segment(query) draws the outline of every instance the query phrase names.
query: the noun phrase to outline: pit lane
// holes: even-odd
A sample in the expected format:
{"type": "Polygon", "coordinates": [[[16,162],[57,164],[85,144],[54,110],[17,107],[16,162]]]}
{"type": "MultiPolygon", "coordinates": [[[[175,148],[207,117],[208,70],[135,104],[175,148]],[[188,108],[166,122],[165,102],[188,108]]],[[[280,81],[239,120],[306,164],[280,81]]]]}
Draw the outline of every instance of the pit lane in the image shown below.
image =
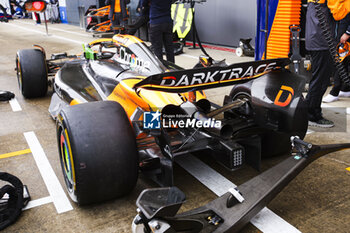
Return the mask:
{"type": "MultiPolygon", "coordinates": [[[[27,185],[33,200],[29,207],[15,224],[4,231],[9,232],[130,232],[131,222],[136,213],[135,199],[143,189],[157,186],[151,181],[141,176],[134,191],[127,197],[93,206],[80,207],[70,201],[66,193],[58,156],[54,122],[47,111],[50,101],[50,91],[45,98],[30,100],[24,99],[19,92],[15,75],[15,55],[18,49],[30,48],[34,44],[39,44],[46,49],[47,54],[65,52],[72,54],[80,53],[82,49],[81,44],[93,41],[92,36],[75,26],[61,24],[49,25],[49,36],[46,35],[44,26],[36,26],[32,20],[18,20],[0,24],[0,71],[0,89],[13,91],[16,95],[16,99],[10,103],[0,103],[0,169],[15,175],[27,185]]],[[[325,157],[317,161],[304,171],[273,200],[264,212],[242,231],[246,232],[347,232],[350,227],[350,171],[346,170],[350,167],[350,151],[341,151],[325,157]]],[[[187,195],[187,201],[180,211],[187,210],[206,203],[216,197],[217,190],[234,184],[238,185],[260,173],[248,166],[238,171],[232,172],[228,171],[210,158],[204,157],[199,162],[195,156],[193,165],[186,169],[193,174],[196,165],[200,174],[195,174],[202,183],[192,176],[180,166],[175,167],[175,184],[187,195]]],[[[340,116],[330,109],[327,113],[339,128],[334,132],[314,132],[307,135],[306,140],[319,144],[326,143],[349,142],[350,137],[340,116]]],[[[185,47],[185,54],[176,57],[176,64],[190,69],[197,61],[200,50],[190,50],[185,47]]],[[[207,49],[210,55],[219,60],[226,58],[228,63],[250,60],[250,58],[238,58],[232,53],[207,49]]],[[[206,91],[208,98],[220,105],[224,95],[229,93],[230,87],[206,91]]],[[[281,161],[283,157],[263,160],[263,170],[281,161]]],[[[330,107],[350,107],[349,100],[343,99],[341,101],[326,105],[330,107]]]]}

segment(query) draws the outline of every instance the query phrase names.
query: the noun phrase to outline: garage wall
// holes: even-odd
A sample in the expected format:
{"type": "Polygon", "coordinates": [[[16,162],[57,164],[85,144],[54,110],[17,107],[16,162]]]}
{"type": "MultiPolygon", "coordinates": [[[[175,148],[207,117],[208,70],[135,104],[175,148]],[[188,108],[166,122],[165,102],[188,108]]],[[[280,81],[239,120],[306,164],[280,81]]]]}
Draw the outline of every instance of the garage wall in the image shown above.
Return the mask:
{"type": "MultiPolygon", "coordinates": [[[[207,2],[200,4],[196,4],[196,17],[197,29],[202,42],[221,45],[238,47],[239,38],[247,38],[249,37],[253,38],[252,44],[254,44],[256,31],[257,9],[257,0],[207,0],[207,2]]],[[[67,0],[67,12],[68,22],[72,24],[79,25],[79,17],[78,6],[85,6],[85,10],[90,5],[97,5],[104,2],[104,0],[67,0]]],[[[135,7],[139,0],[131,0],[131,12],[135,7]]]]}
{"type": "Polygon", "coordinates": [[[85,11],[90,5],[98,5],[98,0],[67,0],[66,3],[66,7],[68,23],[76,25],[79,25],[79,14],[78,7],[85,7],[85,11]]]}
{"type": "Polygon", "coordinates": [[[196,22],[198,33],[202,42],[204,42],[221,45],[232,46],[237,47],[240,38],[246,38],[250,37],[253,38],[252,44],[254,44],[256,31],[257,11],[257,0],[206,0],[208,1],[201,4],[196,4],[196,22]]]}

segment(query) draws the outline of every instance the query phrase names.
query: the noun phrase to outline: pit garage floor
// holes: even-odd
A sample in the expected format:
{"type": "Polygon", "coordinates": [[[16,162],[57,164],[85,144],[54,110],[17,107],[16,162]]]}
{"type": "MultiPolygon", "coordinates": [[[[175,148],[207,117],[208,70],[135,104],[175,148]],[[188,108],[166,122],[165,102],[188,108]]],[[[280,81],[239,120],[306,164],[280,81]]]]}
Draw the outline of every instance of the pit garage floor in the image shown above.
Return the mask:
{"type": "MultiPolygon", "coordinates": [[[[136,213],[135,201],[140,192],[145,188],[156,187],[154,183],[141,175],[134,191],[127,197],[97,205],[81,207],[70,201],[66,192],[59,162],[56,142],[55,125],[48,112],[51,92],[45,98],[29,100],[23,98],[18,89],[15,71],[15,55],[17,50],[29,48],[34,44],[39,44],[46,49],[47,54],[65,52],[76,54],[82,51],[82,44],[93,40],[92,36],[75,26],[60,24],[55,25],[49,24],[49,37],[45,33],[44,25],[36,25],[30,20],[16,20],[9,23],[0,23],[0,89],[13,91],[17,97],[10,102],[0,102],[0,170],[15,174],[28,186],[32,199],[20,218],[15,224],[7,228],[4,232],[130,232],[132,220],[136,213]]],[[[294,180],[261,212],[242,231],[244,232],[350,232],[350,151],[342,151],[324,157],[313,163],[294,180]]],[[[187,201],[183,206],[181,211],[190,209],[206,203],[211,200],[234,184],[238,185],[260,173],[248,166],[234,172],[228,171],[209,158],[200,158],[192,157],[187,161],[193,165],[187,171],[179,165],[175,169],[175,184],[187,195],[187,201]],[[191,171],[201,182],[192,176],[191,171]],[[201,174],[195,174],[199,169],[201,174]],[[192,169],[195,165],[198,170],[192,169]]],[[[336,122],[336,128],[322,131],[311,127],[305,140],[313,143],[324,144],[350,141],[349,126],[349,118],[346,114],[346,107],[350,107],[350,99],[342,98],[338,102],[326,105],[325,115],[336,122]]],[[[185,54],[176,57],[176,64],[188,68],[193,67],[201,51],[185,49],[185,54]]],[[[226,59],[230,63],[251,60],[251,58],[238,58],[233,53],[208,49],[208,53],[216,59],[226,59]]],[[[224,95],[229,93],[230,87],[206,91],[209,99],[221,105],[224,95]]],[[[284,157],[263,160],[263,171],[281,161],[284,157]]]]}

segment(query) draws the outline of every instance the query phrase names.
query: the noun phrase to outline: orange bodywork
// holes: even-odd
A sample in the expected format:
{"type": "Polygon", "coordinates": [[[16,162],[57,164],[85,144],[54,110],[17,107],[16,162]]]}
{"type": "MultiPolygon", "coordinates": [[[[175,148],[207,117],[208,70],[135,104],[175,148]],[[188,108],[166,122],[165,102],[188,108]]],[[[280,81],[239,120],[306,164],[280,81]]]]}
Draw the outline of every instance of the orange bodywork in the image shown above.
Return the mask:
{"type": "MultiPolygon", "coordinates": [[[[171,104],[175,105],[179,105],[188,100],[189,101],[194,102],[207,97],[203,91],[199,91],[187,93],[171,93],[159,91],[146,90],[141,88],[137,89],[134,89],[135,84],[148,77],[144,76],[137,76],[121,80],[118,85],[114,88],[113,92],[108,96],[106,100],[115,101],[119,103],[124,109],[130,119],[135,112],[138,107],[144,111],[155,111],[160,110],[167,105],[171,104]]],[[[128,35],[122,35],[118,34],[111,39],[109,38],[99,39],[89,43],[90,48],[91,47],[99,45],[105,42],[112,42],[119,46],[128,47],[134,44],[143,43],[143,41],[136,37],[128,35]]],[[[69,104],[72,105],[83,103],[83,102],[77,99],[73,99],[69,104]]],[[[142,120],[142,117],[137,120],[142,120]]]]}
{"type": "Polygon", "coordinates": [[[100,32],[108,32],[112,30],[112,24],[110,20],[108,20],[106,21],[95,25],[95,30],[93,31],[100,32]]]}
{"type": "MultiPolygon", "coordinates": [[[[140,82],[140,78],[147,78],[145,77],[137,77],[139,78],[123,80],[120,84],[116,86],[114,90],[111,94],[107,99],[109,100],[116,101],[122,105],[128,116],[130,118],[135,111],[138,106],[145,111],[156,111],[161,109],[167,105],[171,104],[175,105],[179,105],[185,101],[183,100],[188,98],[188,93],[182,94],[161,92],[159,91],[153,91],[142,89],[137,93],[133,87],[136,83],[140,82]]],[[[206,98],[204,92],[196,91],[196,100],[206,98]]]]}
{"type": "Polygon", "coordinates": [[[102,17],[104,16],[108,16],[110,10],[110,6],[109,5],[101,8],[96,9],[95,11],[97,12],[92,15],[94,16],[98,16],[102,17]]]}

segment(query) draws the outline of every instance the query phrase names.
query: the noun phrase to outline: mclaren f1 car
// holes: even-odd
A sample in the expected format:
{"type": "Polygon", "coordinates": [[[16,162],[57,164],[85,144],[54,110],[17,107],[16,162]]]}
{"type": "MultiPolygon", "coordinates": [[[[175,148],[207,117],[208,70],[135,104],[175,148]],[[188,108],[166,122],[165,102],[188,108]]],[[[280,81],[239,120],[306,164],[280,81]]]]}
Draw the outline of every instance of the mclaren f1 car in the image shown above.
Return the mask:
{"type": "Polygon", "coordinates": [[[208,154],[231,171],[240,168],[246,162],[259,170],[262,157],[275,156],[292,151],[290,139],[298,150],[298,155],[279,165],[272,171],[263,173],[254,180],[235,189],[202,207],[184,214],[176,215],[184,196],[175,187],[143,191],[138,200],[139,213],[134,223],[142,227],[142,232],[167,232],[163,228],[174,232],[186,229],[190,232],[207,232],[239,229],[270,200],[304,167],[315,159],[329,152],[350,147],[346,144],[327,147],[316,147],[302,141],[307,129],[307,116],[302,93],[305,83],[304,79],[285,68],[289,63],[289,59],[276,59],[239,63],[228,65],[223,61],[215,61],[208,57],[200,57],[198,64],[192,69],[184,69],[174,64],[159,60],[140,39],[129,35],[116,35],[112,38],[97,40],[83,46],[84,50],[81,55],[53,54],[48,59],[43,48],[37,45],[32,49],[18,50],[16,58],[17,77],[21,92],[25,98],[36,98],[45,96],[50,85],[53,89],[49,111],[56,122],[57,139],[60,162],[67,190],[72,200],[81,205],[105,201],[128,194],[135,187],[139,171],[163,187],[173,186],[173,165],[179,159],[193,153],[197,155],[208,154]],[[226,95],[222,106],[213,103],[205,97],[204,89],[233,85],[231,92],[226,95]],[[247,195],[245,205],[237,204],[244,201],[242,193],[247,195]],[[255,187],[258,191],[250,192],[255,187]]]}
{"type": "Polygon", "coordinates": [[[173,186],[173,164],[179,156],[202,151],[210,154],[224,166],[232,170],[240,168],[246,162],[259,169],[261,157],[278,155],[287,152],[291,149],[289,137],[293,135],[303,138],[307,128],[303,98],[301,94],[304,86],[304,79],[284,69],[289,59],[279,59],[241,63],[229,65],[203,58],[197,68],[186,70],[174,64],[160,61],[139,38],[128,35],[116,35],[111,39],[100,39],[85,45],[83,55],[52,54],[48,60],[43,48],[37,46],[33,49],[19,50],[16,57],[18,83],[24,98],[35,98],[45,96],[49,86],[53,86],[53,93],[49,109],[50,114],[57,122],[57,140],[62,170],[70,198],[80,204],[86,204],[103,201],[125,195],[131,191],[135,185],[140,171],[162,186],[173,186]],[[225,86],[236,84],[226,97],[223,106],[218,106],[207,99],[203,89],[225,86]],[[149,119],[149,115],[156,119],[149,119]]]}

